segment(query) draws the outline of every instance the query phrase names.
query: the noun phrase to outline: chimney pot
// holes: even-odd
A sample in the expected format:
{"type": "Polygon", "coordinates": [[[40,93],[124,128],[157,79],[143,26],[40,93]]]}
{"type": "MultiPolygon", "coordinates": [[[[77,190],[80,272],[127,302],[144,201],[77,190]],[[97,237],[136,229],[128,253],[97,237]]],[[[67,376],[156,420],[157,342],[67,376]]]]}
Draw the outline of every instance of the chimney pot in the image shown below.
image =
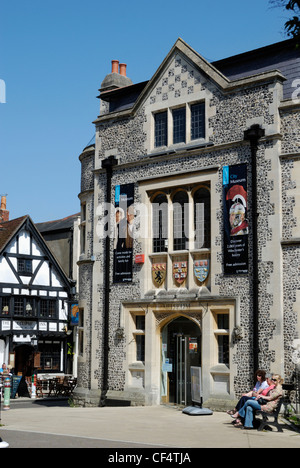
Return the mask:
{"type": "Polygon", "coordinates": [[[1,205],[0,209],[2,210],[6,210],[6,196],[1,196],[1,205]]]}
{"type": "Polygon", "coordinates": [[[112,60],[112,73],[118,73],[119,61],[117,60],[112,60]]]}
{"type": "Polygon", "coordinates": [[[120,71],[120,73],[122,76],[126,76],[126,70],[127,64],[123,63],[120,63],[119,67],[120,71]]]}
{"type": "Polygon", "coordinates": [[[6,210],[6,196],[2,195],[1,197],[0,214],[0,222],[4,222],[9,221],[9,212],[10,211],[6,210]]]}

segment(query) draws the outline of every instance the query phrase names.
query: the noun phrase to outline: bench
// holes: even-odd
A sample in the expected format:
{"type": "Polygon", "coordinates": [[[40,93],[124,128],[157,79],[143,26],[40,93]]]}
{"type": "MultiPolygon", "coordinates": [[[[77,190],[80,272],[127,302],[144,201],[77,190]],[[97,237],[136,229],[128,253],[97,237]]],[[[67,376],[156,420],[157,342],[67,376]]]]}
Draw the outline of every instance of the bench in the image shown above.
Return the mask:
{"type": "Polygon", "coordinates": [[[279,401],[277,407],[276,407],[274,412],[270,413],[261,410],[257,411],[256,412],[257,415],[261,415],[262,419],[260,420],[260,424],[258,428],[258,431],[262,431],[265,427],[266,426],[270,426],[272,425],[276,427],[278,432],[283,432],[283,430],[278,421],[278,418],[279,414],[283,401],[283,396],[279,401]]]}

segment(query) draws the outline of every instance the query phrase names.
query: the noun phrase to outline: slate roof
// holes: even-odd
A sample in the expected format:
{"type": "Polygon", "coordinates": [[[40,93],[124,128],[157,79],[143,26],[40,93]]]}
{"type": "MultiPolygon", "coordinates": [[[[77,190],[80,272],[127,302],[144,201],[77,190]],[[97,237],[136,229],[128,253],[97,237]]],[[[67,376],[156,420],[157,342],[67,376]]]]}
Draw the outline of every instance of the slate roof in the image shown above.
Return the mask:
{"type": "Polygon", "coordinates": [[[39,223],[35,223],[35,225],[41,234],[42,233],[57,231],[63,231],[68,230],[72,228],[74,223],[74,220],[80,216],[80,212],[75,214],[71,215],[62,219],[51,221],[39,223]]]}
{"type": "Polygon", "coordinates": [[[122,88],[118,88],[111,91],[106,91],[101,93],[98,97],[105,101],[108,101],[110,105],[109,110],[110,112],[123,110],[130,109],[134,104],[141,93],[146,86],[148,81],[143,82],[127,86],[122,88]]]}
{"type": "Polygon", "coordinates": [[[278,70],[283,74],[286,80],[283,84],[283,99],[292,99],[292,94],[295,89],[292,84],[295,79],[300,77],[300,50],[296,48],[296,44],[294,40],[290,39],[248,52],[211,63],[227,77],[232,80],[260,73],[265,71],[278,70]]]}

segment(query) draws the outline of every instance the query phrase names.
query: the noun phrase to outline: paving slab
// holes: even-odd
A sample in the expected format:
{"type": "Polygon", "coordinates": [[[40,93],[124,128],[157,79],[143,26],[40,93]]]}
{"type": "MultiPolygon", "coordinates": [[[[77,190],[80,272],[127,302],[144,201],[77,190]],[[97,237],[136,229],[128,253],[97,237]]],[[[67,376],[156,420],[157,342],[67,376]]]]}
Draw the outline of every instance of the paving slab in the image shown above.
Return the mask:
{"type": "Polygon", "coordinates": [[[14,431],[27,433],[46,434],[54,436],[67,437],[89,438],[99,442],[99,446],[104,447],[115,446],[124,444],[128,447],[146,446],[161,448],[293,448],[300,448],[300,434],[291,430],[288,426],[283,426],[283,433],[279,433],[275,430],[263,432],[255,430],[246,430],[233,427],[232,420],[225,412],[215,412],[211,415],[192,416],[182,413],[181,409],[165,406],[143,407],[113,407],[93,408],[69,407],[38,404],[25,405],[13,404],[10,410],[1,412],[1,423],[0,434],[5,441],[5,434],[14,431]]]}

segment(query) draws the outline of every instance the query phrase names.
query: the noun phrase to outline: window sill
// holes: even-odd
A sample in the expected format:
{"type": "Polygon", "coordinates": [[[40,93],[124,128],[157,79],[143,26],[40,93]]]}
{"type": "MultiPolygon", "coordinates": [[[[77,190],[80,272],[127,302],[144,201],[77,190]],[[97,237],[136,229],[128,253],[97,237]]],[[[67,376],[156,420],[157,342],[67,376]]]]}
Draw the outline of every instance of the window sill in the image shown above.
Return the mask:
{"type": "Polygon", "coordinates": [[[168,254],[169,253],[165,251],[163,252],[157,252],[149,254],[149,258],[155,258],[165,256],[166,258],[168,254]]]}
{"type": "Polygon", "coordinates": [[[128,370],[139,371],[144,371],[145,369],[145,365],[143,361],[136,361],[138,362],[134,362],[130,364],[129,364],[128,368],[130,369],[128,370]]]}
{"type": "Polygon", "coordinates": [[[189,253],[189,250],[185,249],[186,250],[182,250],[172,251],[168,252],[170,256],[175,256],[184,254],[185,255],[189,253]]]}
{"type": "Polygon", "coordinates": [[[210,253],[211,252],[211,248],[205,247],[203,248],[197,249],[193,249],[189,251],[192,254],[210,253]]]}
{"type": "Polygon", "coordinates": [[[210,368],[210,373],[215,374],[219,374],[230,373],[230,371],[229,367],[225,364],[217,364],[217,365],[210,368]]]}
{"type": "Polygon", "coordinates": [[[180,143],[173,145],[168,146],[164,146],[157,148],[153,149],[148,155],[145,156],[149,157],[157,157],[168,154],[172,154],[179,153],[185,151],[190,151],[204,148],[214,146],[214,143],[210,141],[207,141],[203,139],[200,139],[195,141],[194,143],[188,142],[190,143],[180,143]]]}

